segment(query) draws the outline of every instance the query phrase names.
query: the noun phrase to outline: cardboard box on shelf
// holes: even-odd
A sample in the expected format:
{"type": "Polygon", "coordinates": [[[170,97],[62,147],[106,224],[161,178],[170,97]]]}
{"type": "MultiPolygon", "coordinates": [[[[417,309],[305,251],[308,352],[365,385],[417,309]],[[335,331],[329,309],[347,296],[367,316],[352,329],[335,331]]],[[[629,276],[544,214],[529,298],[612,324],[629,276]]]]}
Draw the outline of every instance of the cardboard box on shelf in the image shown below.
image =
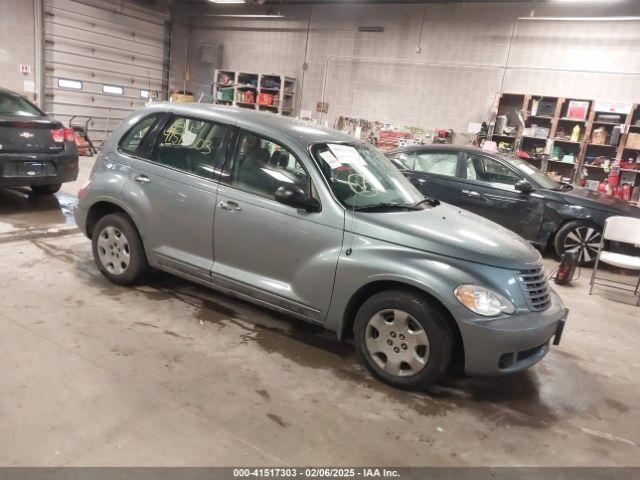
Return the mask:
{"type": "Polygon", "coordinates": [[[628,148],[636,148],[640,149],[640,133],[629,133],[628,136],[626,144],[627,149],[628,148]]]}
{"type": "Polygon", "coordinates": [[[594,129],[592,133],[591,142],[591,143],[596,144],[604,144],[606,143],[607,135],[606,129],[603,127],[599,127],[601,128],[594,129]]]}

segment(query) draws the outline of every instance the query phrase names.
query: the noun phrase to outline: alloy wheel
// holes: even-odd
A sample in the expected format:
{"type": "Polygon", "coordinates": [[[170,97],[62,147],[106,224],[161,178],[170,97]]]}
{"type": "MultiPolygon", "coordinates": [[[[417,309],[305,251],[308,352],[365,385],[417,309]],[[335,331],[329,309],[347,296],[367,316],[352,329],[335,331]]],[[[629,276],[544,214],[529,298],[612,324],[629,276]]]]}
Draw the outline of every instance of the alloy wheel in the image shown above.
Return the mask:
{"type": "Polygon", "coordinates": [[[580,226],[570,231],[566,236],[564,240],[564,248],[565,252],[578,252],[579,254],[578,262],[590,262],[596,258],[601,241],[601,232],[596,228],[588,226],[580,226]]]}
{"type": "Polygon", "coordinates": [[[111,226],[106,226],[100,233],[97,242],[97,246],[98,256],[103,267],[109,272],[115,275],[121,275],[126,272],[131,260],[129,243],[125,235],[117,227],[111,226]]]}
{"type": "Polygon", "coordinates": [[[426,365],[428,361],[430,348],[427,334],[419,322],[406,311],[395,309],[386,309],[378,312],[371,317],[366,326],[365,337],[366,348],[376,364],[388,374],[396,376],[410,376],[419,373],[426,365]]]}

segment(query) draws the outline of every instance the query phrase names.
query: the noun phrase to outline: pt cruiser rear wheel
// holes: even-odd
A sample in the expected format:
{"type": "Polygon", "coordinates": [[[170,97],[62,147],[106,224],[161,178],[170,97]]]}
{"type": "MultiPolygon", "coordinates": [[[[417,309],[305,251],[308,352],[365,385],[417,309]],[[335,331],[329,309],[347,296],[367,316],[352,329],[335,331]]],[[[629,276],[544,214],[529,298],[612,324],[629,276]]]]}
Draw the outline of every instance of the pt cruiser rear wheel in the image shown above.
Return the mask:
{"type": "Polygon", "coordinates": [[[131,284],[140,280],[149,268],[143,246],[137,230],[128,217],[120,213],[114,213],[102,217],[96,224],[92,233],[92,247],[94,259],[101,272],[112,282],[123,285],[131,284]]]}
{"type": "Polygon", "coordinates": [[[389,291],[374,295],[363,304],[356,316],[354,330],[356,348],[366,368],[376,377],[397,388],[412,389],[420,389],[438,381],[448,368],[453,350],[453,336],[444,318],[423,297],[402,291],[389,291]]]}

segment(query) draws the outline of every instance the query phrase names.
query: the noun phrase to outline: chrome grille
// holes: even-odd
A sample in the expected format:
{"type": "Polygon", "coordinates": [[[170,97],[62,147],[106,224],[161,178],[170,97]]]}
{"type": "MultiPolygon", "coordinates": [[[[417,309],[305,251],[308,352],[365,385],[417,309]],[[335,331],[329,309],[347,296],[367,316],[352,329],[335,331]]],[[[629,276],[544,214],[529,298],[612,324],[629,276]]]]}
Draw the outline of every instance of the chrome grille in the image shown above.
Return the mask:
{"type": "Polygon", "coordinates": [[[518,271],[518,278],[526,299],[528,307],[533,311],[541,311],[547,309],[551,304],[548,288],[548,284],[544,267],[522,270],[518,271]]]}

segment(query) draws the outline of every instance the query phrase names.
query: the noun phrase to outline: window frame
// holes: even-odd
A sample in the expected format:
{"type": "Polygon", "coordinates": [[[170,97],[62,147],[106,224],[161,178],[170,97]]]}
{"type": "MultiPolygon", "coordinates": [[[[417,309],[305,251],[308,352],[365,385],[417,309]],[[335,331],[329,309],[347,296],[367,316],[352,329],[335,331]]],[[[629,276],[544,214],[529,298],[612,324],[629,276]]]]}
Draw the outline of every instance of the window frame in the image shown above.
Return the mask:
{"type": "Polygon", "coordinates": [[[220,179],[223,166],[229,153],[229,145],[233,138],[232,136],[235,126],[229,123],[189,114],[185,114],[178,112],[162,112],[165,113],[161,118],[147,133],[139,145],[136,158],[143,161],[177,172],[195,177],[196,178],[220,183],[220,179]],[[153,159],[153,153],[158,143],[160,137],[159,133],[176,118],[181,118],[221,125],[227,128],[222,146],[223,153],[221,159],[216,159],[213,167],[214,171],[212,177],[205,177],[189,171],[180,169],[157,161],[153,159]]]}
{"type": "MultiPolygon", "coordinates": [[[[259,136],[263,139],[278,145],[286,150],[301,166],[308,178],[308,196],[317,200],[320,204],[320,212],[322,209],[322,204],[318,190],[307,167],[297,154],[287,145],[282,141],[274,138],[266,134],[244,127],[236,126],[235,131],[226,154],[226,158],[221,170],[221,178],[220,183],[231,189],[260,198],[275,201],[275,198],[242,189],[236,186],[231,184],[232,178],[232,169],[239,146],[239,142],[243,132],[259,136]]],[[[295,207],[288,207],[293,209],[295,207]]]]}
{"type": "Polygon", "coordinates": [[[471,153],[467,152],[464,156],[462,172],[464,175],[462,179],[468,182],[474,183],[493,188],[499,189],[505,191],[515,191],[515,183],[509,188],[505,186],[509,184],[497,182],[488,182],[483,180],[473,179],[469,179],[467,176],[467,171],[466,167],[468,159],[474,156],[478,156],[490,159],[499,163],[517,177],[521,180],[525,179],[525,176],[513,168],[501,159],[495,157],[484,153],[471,153]]]}

